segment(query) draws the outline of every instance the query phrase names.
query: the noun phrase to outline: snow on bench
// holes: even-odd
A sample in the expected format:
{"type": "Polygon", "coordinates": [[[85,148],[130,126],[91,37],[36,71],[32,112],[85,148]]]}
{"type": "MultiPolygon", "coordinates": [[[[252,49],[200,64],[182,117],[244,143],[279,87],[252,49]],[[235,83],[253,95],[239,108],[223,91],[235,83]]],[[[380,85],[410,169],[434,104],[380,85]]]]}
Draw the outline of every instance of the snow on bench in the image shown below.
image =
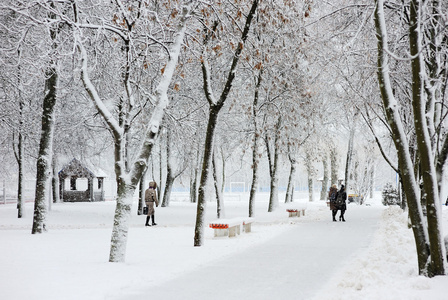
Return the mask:
{"type": "Polygon", "coordinates": [[[251,225],[255,218],[233,218],[231,219],[221,219],[214,221],[209,224],[209,227],[214,229],[214,237],[219,237],[223,236],[234,237],[241,232],[241,224],[243,227],[243,231],[247,233],[251,231],[251,225]]]}
{"type": "Polygon", "coordinates": [[[289,213],[289,217],[293,217],[295,216],[300,217],[301,212],[302,212],[302,216],[305,216],[305,212],[306,208],[302,208],[304,207],[300,208],[290,208],[285,210],[289,213]]]}

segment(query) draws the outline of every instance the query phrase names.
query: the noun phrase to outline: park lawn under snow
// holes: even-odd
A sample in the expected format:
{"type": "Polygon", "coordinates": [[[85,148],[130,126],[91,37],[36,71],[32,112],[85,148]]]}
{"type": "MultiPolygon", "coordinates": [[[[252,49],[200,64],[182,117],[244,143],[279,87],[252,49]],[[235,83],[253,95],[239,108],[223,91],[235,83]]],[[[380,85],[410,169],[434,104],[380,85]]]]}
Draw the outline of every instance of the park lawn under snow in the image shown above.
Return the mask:
{"type": "MultiPolygon", "coordinates": [[[[53,204],[47,216],[48,233],[31,236],[33,203],[26,204],[26,218],[17,219],[15,204],[0,205],[0,238],[2,242],[0,248],[0,299],[109,299],[116,295],[138,290],[150,290],[151,286],[157,285],[204,266],[225,256],[231,256],[250,247],[267,242],[274,237],[301,223],[331,217],[324,201],[307,202],[299,200],[292,204],[281,204],[273,213],[267,213],[266,195],[260,194],[256,204],[256,220],[251,233],[241,235],[235,238],[213,238],[213,229],[205,228],[205,241],[203,247],[193,247],[196,205],[187,202],[181,197],[174,197],[169,208],[156,208],[156,222],[160,225],[153,227],[144,227],[145,216],[132,215],[125,263],[109,263],[108,258],[115,203],[111,201],[96,203],[71,203],[53,204]],[[288,218],[285,208],[304,204],[307,208],[306,217],[288,218]]],[[[447,299],[448,276],[430,279],[418,276],[415,249],[412,233],[406,226],[406,214],[396,207],[384,209],[379,228],[368,248],[363,250],[322,288],[316,299],[447,299]]],[[[246,216],[248,211],[246,198],[225,196],[225,218],[246,216]]],[[[207,203],[206,224],[215,219],[216,203],[207,203]]],[[[443,207],[444,232],[448,233],[448,209],[443,207]]],[[[371,208],[352,204],[348,208],[353,211],[371,208]]],[[[373,207],[380,208],[379,200],[375,199],[373,207]]],[[[315,247],[324,244],[317,237],[315,247]]]]}

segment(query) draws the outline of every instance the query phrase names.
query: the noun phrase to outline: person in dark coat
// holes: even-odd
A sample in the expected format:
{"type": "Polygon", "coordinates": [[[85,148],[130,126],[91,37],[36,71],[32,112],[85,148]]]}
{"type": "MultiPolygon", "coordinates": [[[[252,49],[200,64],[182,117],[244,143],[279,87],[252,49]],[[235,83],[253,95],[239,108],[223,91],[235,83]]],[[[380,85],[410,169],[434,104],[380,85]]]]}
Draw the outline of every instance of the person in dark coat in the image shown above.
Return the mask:
{"type": "Polygon", "coordinates": [[[145,226],[151,226],[149,222],[152,215],[152,225],[157,225],[155,222],[155,214],[154,203],[158,208],[158,200],[156,188],[157,186],[156,182],[152,181],[149,183],[149,187],[145,192],[145,202],[148,209],[145,226]]]}
{"type": "Polygon", "coordinates": [[[336,199],[336,206],[341,212],[339,217],[339,221],[341,221],[345,222],[345,220],[344,215],[347,208],[346,203],[347,196],[344,185],[341,185],[341,187],[337,194],[336,199]]]}
{"type": "Polygon", "coordinates": [[[333,184],[330,188],[329,190],[328,199],[330,203],[330,210],[332,211],[332,215],[333,221],[336,221],[335,217],[337,213],[337,208],[335,204],[338,191],[336,184],[333,184]]]}

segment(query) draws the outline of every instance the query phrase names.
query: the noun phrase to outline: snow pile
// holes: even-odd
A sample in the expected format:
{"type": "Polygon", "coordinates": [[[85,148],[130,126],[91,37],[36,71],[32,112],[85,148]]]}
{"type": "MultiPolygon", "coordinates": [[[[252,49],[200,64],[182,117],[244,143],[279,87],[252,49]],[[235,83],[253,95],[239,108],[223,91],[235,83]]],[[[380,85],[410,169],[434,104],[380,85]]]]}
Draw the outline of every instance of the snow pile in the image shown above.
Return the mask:
{"type": "MultiPolygon", "coordinates": [[[[445,289],[448,282],[448,278],[444,276],[431,279],[418,275],[417,258],[412,230],[408,228],[407,214],[402,211],[398,206],[392,206],[384,210],[380,227],[367,251],[363,252],[341,271],[333,279],[315,299],[321,300],[326,299],[380,299],[384,300],[411,299],[447,299],[448,295],[445,289]]],[[[444,217],[445,233],[448,222],[448,212],[445,207],[444,217]]]]}

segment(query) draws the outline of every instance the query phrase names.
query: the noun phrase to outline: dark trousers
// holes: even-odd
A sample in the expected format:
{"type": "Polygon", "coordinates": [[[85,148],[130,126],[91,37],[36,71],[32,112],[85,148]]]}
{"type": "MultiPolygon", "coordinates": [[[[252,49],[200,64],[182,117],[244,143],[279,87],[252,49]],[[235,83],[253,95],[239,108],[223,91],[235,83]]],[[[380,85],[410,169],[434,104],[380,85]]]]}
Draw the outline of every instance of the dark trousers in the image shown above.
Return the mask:
{"type": "MultiPolygon", "coordinates": [[[[145,227],[146,226],[150,226],[149,223],[151,216],[147,216],[146,219],[145,227]]],[[[155,222],[155,217],[156,216],[152,215],[152,225],[157,225],[155,222]]]]}
{"type": "MultiPolygon", "coordinates": [[[[344,217],[345,211],[345,209],[341,209],[340,211],[341,211],[339,218],[340,221],[345,221],[344,217]]],[[[333,211],[332,209],[332,215],[333,221],[337,221],[336,218],[337,213],[338,209],[334,209],[333,211]]]]}

